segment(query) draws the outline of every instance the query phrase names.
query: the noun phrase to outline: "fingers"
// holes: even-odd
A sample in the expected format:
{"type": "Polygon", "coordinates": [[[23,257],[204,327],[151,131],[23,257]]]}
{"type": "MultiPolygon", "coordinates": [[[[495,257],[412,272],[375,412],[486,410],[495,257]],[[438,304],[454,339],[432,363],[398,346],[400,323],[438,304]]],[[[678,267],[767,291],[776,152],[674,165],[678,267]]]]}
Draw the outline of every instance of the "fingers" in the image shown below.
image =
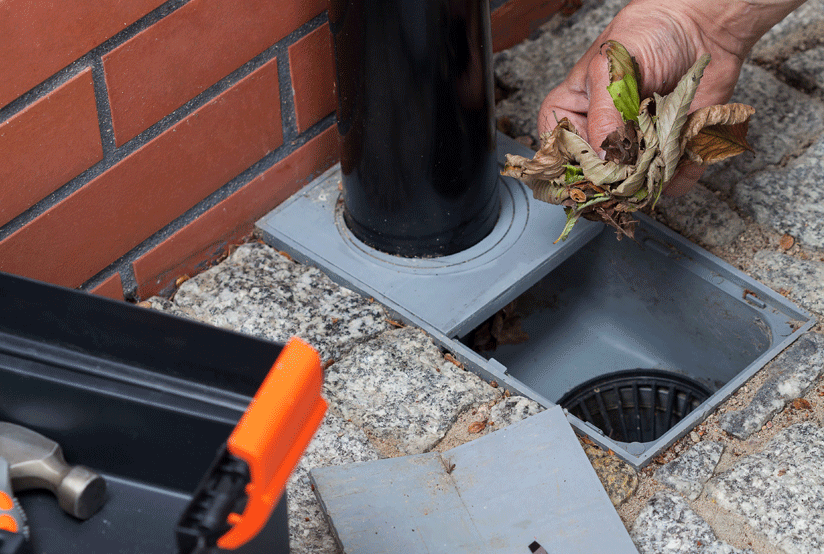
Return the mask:
{"type": "Polygon", "coordinates": [[[705,166],[700,166],[686,160],[678,169],[670,182],[665,188],[663,192],[664,195],[672,197],[682,196],[691,190],[702,176],[705,170],[705,166]]]}
{"type": "Polygon", "coordinates": [[[539,134],[550,131],[564,118],[568,118],[579,132],[586,140],[585,131],[587,124],[587,118],[585,112],[584,114],[566,109],[559,106],[547,96],[542,105],[540,113],[539,111],[538,128],[539,134]]]}
{"type": "Polygon", "coordinates": [[[548,94],[541,106],[538,118],[538,129],[539,133],[550,131],[565,117],[569,119],[579,132],[586,138],[587,118],[587,112],[589,108],[589,100],[585,93],[582,79],[581,86],[575,87],[571,76],[548,94]]]}
{"type": "Polygon", "coordinates": [[[609,70],[607,57],[599,53],[590,62],[587,74],[587,86],[590,104],[587,122],[588,143],[598,152],[602,151],[600,146],[608,134],[624,125],[622,117],[616,108],[612,98],[606,88],[610,83],[609,70]]]}

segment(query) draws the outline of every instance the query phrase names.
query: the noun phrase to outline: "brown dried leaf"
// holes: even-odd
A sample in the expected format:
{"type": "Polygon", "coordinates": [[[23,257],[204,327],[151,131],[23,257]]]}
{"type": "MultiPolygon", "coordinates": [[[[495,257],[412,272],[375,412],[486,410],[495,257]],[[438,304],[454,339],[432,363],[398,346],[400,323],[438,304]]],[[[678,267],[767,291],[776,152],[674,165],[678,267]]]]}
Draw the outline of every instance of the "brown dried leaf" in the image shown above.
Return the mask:
{"type": "Polygon", "coordinates": [[[781,238],[779,242],[779,246],[784,250],[788,250],[792,248],[794,244],[794,238],[788,234],[784,234],[781,238]]]}
{"type": "Polygon", "coordinates": [[[553,204],[560,205],[569,198],[569,189],[564,183],[544,181],[537,181],[532,183],[525,183],[532,189],[534,198],[541,201],[553,204]]]}
{"type": "Polygon", "coordinates": [[[567,156],[579,164],[584,173],[584,177],[595,185],[599,186],[620,181],[629,176],[632,171],[632,166],[620,165],[610,161],[603,160],[595,153],[593,148],[581,137],[573,132],[561,129],[558,140],[560,146],[567,156]]]}
{"type": "Polygon", "coordinates": [[[690,106],[706,67],[710,61],[710,54],[703,54],[682,78],[672,92],[664,97],[654,93],[657,118],[655,122],[656,131],[659,135],[660,149],[663,161],[662,175],[663,183],[668,183],[674,174],[682,154],[680,139],[682,129],[686,123],[690,106]]]}
{"type": "Polygon", "coordinates": [[[576,202],[586,202],[587,198],[586,194],[581,190],[577,188],[570,187],[569,192],[569,197],[573,199],[576,202]]]}
{"type": "Polygon", "coordinates": [[[750,106],[743,104],[726,104],[706,107],[698,110],[690,115],[682,131],[681,145],[689,159],[695,163],[706,165],[718,162],[752,149],[746,139],[750,117],[754,114],[755,110],[750,106]]]}
{"type": "Polygon", "coordinates": [[[638,132],[634,121],[630,120],[625,122],[624,128],[619,127],[607,136],[602,143],[601,147],[606,153],[605,159],[618,164],[626,164],[633,165],[637,162],[639,151],[639,145],[638,132]]]}
{"type": "Polygon", "coordinates": [[[792,407],[797,410],[808,410],[812,409],[812,406],[808,400],[801,398],[793,400],[792,407]]]}
{"type": "Polygon", "coordinates": [[[610,83],[613,83],[622,80],[626,74],[632,75],[636,82],[639,90],[642,88],[641,74],[639,66],[636,59],[630,55],[624,46],[618,42],[613,40],[608,40],[602,46],[603,52],[607,57],[609,64],[610,83]]]}
{"type": "Polygon", "coordinates": [[[485,429],[486,425],[486,421],[476,421],[468,426],[467,431],[473,434],[479,433],[485,429]]]}
{"type": "Polygon", "coordinates": [[[574,127],[568,119],[564,117],[552,131],[541,135],[541,146],[531,160],[521,156],[506,154],[506,162],[502,174],[519,179],[528,185],[541,181],[551,181],[564,175],[569,159],[561,149],[558,140],[559,134],[565,131],[576,132],[574,127]]]}

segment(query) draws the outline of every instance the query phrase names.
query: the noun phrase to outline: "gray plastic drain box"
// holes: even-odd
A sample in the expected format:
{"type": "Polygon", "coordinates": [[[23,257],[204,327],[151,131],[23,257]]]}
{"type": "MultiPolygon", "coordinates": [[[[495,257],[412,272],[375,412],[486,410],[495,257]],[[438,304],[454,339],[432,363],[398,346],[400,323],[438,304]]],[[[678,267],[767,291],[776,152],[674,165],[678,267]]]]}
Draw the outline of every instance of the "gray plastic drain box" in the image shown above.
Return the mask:
{"type": "Polygon", "coordinates": [[[617,239],[609,227],[519,297],[514,305],[529,340],[520,344],[505,344],[483,355],[504,365],[507,375],[528,386],[545,400],[566,407],[573,425],[603,445],[621,453],[639,466],[693,428],[774,356],[814,323],[810,315],[774,292],[652,220],[641,215],[635,241],[617,239]]]}
{"type": "MultiPolygon", "coordinates": [[[[340,167],[333,168],[257,222],[266,242],[304,262],[316,265],[336,281],[383,303],[400,317],[426,330],[440,346],[481,376],[547,406],[568,403],[569,420],[576,429],[640,468],[708,415],[751,376],[814,323],[809,313],[649,217],[640,214],[635,240],[617,240],[614,231],[600,224],[580,220],[566,242],[553,244],[567,220],[562,208],[537,201],[522,183],[505,177],[501,187],[501,216],[491,234],[475,246],[455,255],[424,259],[400,258],[376,251],[357,240],[342,221],[338,187],[340,167]],[[516,298],[529,341],[518,345],[503,345],[490,353],[472,350],[472,332],[516,298]],[[599,391],[580,390],[588,382],[599,391]]],[[[534,153],[510,138],[498,134],[499,164],[507,152],[531,157],[534,153]]]]}

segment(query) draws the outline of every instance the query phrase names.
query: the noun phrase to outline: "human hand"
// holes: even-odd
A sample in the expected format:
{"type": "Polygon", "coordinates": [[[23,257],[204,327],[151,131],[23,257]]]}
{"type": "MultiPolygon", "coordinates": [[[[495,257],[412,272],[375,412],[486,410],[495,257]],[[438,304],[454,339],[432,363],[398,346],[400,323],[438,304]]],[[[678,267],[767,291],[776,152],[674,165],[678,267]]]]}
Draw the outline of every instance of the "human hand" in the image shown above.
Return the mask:
{"type": "MultiPolygon", "coordinates": [[[[663,95],[671,92],[680,79],[702,54],[711,53],[712,61],[705,71],[691,106],[691,111],[707,106],[726,103],[730,98],[738,78],[743,60],[756,40],[737,32],[740,24],[734,21],[723,28],[725,17],[715,17],[711,10],[700,11],[701,3],[709,4],[711,0],[676,0],[664,3],[653,0],[634,0],[619,13],[570,72],[565,81],[548,94],[542,104],[538,121],[539,132],[551,131],[563,117],[568,118],[587,141],[598,150],[607,135],[624,124],[607,90],[610,81],[607,57],[601,51],[601,46],[609,39],[619,41],[637,60],[641,70],[641,98],[650,97],[654,91],[663,95]]],[[[688,193],[703,173],[703,167],[686,162],[676,173],[665,190],[666,195],[676,196],[688,193]]]]}

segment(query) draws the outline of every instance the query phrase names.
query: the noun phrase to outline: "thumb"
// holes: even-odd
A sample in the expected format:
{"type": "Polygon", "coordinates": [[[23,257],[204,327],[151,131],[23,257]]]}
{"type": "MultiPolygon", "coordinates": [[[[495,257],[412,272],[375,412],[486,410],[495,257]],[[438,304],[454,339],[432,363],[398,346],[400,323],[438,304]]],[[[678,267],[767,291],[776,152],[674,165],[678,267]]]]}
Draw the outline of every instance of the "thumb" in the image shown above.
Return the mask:
{"type": "Polygon", "coordinates": [[[610,133],[624,125],[621,114],[615,107],[613,100],[606,87],[610,84],[608,61],[605,55],[598,53],[590,62],[587,74],[587,86],[590,104],[589,103],[587,137],[590,144],[598,153],[602,152],[601,144],[610,133]]]}

